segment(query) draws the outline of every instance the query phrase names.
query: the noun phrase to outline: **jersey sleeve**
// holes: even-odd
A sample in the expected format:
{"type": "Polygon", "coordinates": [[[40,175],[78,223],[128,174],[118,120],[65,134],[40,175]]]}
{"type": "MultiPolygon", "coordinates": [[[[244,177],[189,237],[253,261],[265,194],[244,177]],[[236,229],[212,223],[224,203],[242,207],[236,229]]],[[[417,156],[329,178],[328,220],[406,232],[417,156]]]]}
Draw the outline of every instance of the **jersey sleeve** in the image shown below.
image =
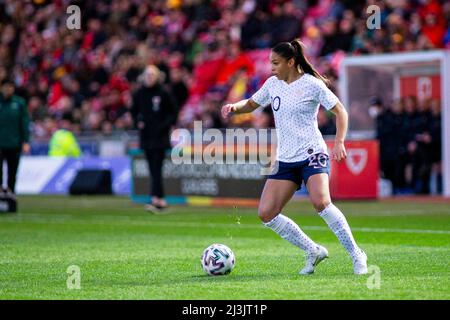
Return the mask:
{"type": "Polygon", "coordinates": [[[339,101],[338,97],[329,89],[323,81],[318,81],[318,86],[319,86],[318,90],[319,94],[318,96],[318,100],[321,105],[328,110],[332,109],[339,101]]]}
{"type": "Polygon", "coordinates": [[[269,91],[269,85],[271,78],[270,78],[265,81],[265,82],[261,88],[256,92],[252,95],[251,99],[260,106],[264,107],[270,104],[271,103],[271,99],[269,91]]]}

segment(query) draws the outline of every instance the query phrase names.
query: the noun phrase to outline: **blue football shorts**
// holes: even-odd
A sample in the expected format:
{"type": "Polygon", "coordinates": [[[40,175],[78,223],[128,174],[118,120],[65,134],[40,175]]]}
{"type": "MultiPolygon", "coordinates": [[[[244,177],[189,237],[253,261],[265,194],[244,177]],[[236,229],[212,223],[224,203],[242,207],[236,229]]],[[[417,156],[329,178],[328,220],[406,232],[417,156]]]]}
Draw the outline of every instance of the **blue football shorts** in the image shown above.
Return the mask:
{"type": "Polygon", "coordinates": [[[312,155],[307,159],[303,161],[290,163],[288,162],[277,161],[278,165],[278,170],[274,173],[267,176],[267,179],[288,180],[292,181],[298,185],[298,191],[301,187],[303,181],[306,184],[310,176],[321,173],[326,173],[329,175],[330,171],[329,156],[324,153],[318,153],[312,155]]]}

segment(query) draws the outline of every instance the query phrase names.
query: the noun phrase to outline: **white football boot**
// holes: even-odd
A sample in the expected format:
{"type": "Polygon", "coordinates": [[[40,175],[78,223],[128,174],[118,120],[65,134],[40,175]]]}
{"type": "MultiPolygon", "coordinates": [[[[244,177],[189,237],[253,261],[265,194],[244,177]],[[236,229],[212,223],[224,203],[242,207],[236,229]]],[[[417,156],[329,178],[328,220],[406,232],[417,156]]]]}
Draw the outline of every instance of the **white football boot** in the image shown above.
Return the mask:
{"type": "Polygon", "coordinates": [[[327,258],[328,258],[328,252],[326,248],[322,246],[318,245],[317,249],[315,252],[307,254],[306,259],[306,263],[304,267],[299,273],[299,274],[304,275],[313,274],[316,266],[322,261],[327,258]]]}
{"type": "Polygon", "coordinates": [[[363,275],[368,273],[367,262],[367,256],[364,251],[360,249],[360,254],[357,255],[353,260],[353,264],[354,274],[359,275],[363,275]]]}

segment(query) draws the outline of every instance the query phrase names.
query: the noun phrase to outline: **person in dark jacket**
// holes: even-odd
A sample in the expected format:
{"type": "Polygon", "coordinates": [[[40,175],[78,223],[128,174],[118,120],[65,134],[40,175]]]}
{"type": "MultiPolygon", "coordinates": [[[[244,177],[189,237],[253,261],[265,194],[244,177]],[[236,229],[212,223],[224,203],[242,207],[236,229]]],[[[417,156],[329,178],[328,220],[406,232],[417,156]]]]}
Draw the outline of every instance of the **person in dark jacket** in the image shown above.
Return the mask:
{"type": "MultiPolygon", "coordinates": [[[[372,114],[376,114],[376,126],[377,138],[380,144],[380,168],[383,177],[391,181],[394,189],[395,194],[401,186],[402,188],[402,180],[398,178],[396,173],[401,165],[398,160],[401,152],[401,137],[398,132],[403,120],[400,115],[401,111],[398,104],[392,107],[384,105],[382,99],[375,97],[370,100],[370,108],[375,108],[372,114]]],[[[394,102],[397,104],[400,102],[394,102]]]]}
{"type": "Polygon", "coordinates": [[[0,102],[0,183],[1,191],[14,196],[16,181],[16,176],[20,158],[21,152],[29,153],[30,149],[29,142],[29,116],[26,104],[24,99],[14,94],[15,90],[14,83],[8,80],[4,80],[1,85],[0,102]],[[3,163],[6,159],[8,176],[7,183],[7,189],[3,188],[3,163]]]}
{"type": "Polygon", "coordinates": [[[167,203],[164,198],[164,194],[162,176],[162,167],[165,156],[166,150],[171,147],[170,142],[170,133],[171,127],[175,124],[177,117],[177,109],[176,102],[162,86],[160,82],[160,71],[155,65],[147,66],[142,76],[143,85],[133,94],[133,99],[132,114],[136,125],[139,130],[140,136],[140,146],[144,151],[147,159],[151,177],[150,195],[151,201],[146,207],[147,211],[158,212],[167,207],[167,203]]]}
{"type": "Polygon", "coordinates": [[[415,193],[424,194],[429,194],[430,190],[429,185],[431,173],[432,161],[431,157],[432,147],[432,137],[430,134],[430,125],[432,117],[431,111],[429,109],[429,104],[422,100],[418,105],[418,109],[414,121],[415,131],[414,140],[417,146],[416,151],[413,156],[412,162],[413,166],[412,168],[413,178],[413,188],[415,193]]]}

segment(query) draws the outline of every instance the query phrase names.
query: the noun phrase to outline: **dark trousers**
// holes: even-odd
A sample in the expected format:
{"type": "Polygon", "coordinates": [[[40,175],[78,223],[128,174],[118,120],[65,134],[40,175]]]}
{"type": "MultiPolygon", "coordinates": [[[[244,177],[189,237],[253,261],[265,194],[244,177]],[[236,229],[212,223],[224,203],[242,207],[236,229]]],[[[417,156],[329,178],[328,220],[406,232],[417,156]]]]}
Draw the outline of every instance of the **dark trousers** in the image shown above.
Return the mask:
{"type": "Polygon", "coordinates": [[[396,178],[396,168],[397,162],[395,158],[392,158],[385,155],[381,155],[380,163],[381,169],[383,173],[384,178],[390,180],[392,183],[394,188],[398,187],[398,182],[396,178]]]}
{"type": "Polygon", "coordinates": [[[7,184],[8,188],[13,192],[15,192],[16,176],[20,158],[21,153],[21,149],[16,148],[12,149],[0,148],[0,185],[4,184],[3,183],[3,164],[6,159],[7,166],[7,177],[8,175],[7,184]]]}
{"type": "Polygon", "coordinates": [[[430,157],[431,151],[428,145],[418,144],[418,147],[412,158],[413,172],[413,189],[415,193],[424,194],[430,194],[429,186],[431,174],[431,166],[432,166],[430,157]]]}
{"type": "Polygon", "coordinates": [[[162,178],[162,169],[163,161],[165,157],[165,148],[159,148],[153,149],[145,149],[145,153],[151,177],[150,190],[150,196],[154,196],[156,197],[163,198],[164,194],[162,178]]]}

